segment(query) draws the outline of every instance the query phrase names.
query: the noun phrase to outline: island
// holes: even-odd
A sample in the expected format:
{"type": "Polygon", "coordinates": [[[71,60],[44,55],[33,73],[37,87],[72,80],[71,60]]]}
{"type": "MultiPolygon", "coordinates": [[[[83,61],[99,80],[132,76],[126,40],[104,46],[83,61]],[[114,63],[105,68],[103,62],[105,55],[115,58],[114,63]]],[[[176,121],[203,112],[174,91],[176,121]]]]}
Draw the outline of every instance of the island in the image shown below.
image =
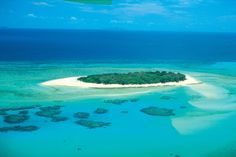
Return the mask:
{"type": "Polygon", "coordinates": [[[64,78],[53,80],[47,81],[40,84],[43,86],[50,86],[54,87],[57,86],[63,86],[85,88],[136,88],[151,87],[172,86],[184,86],[188,85],[197,84],[201,82],[192,77],[178,72],[162,71],[142,71],[140,72],[118,73],[113,73],[97,74],[85,76],[81,76],[64,78]]]}
{"type": "Polygon", "coordinates": [[[91,75],[84,77],[79,77],[78,80],[81,81],[89,83],[104,84],[119,84],[123,85],[140,84],[148,84],[161,83],[174,82],[178,82],[186,80],[186,76],[184,74],[171,72],[163,71],[157,71],[153,72],[139,72],[119,73],[113,73],[103,74],[91,75]]]}

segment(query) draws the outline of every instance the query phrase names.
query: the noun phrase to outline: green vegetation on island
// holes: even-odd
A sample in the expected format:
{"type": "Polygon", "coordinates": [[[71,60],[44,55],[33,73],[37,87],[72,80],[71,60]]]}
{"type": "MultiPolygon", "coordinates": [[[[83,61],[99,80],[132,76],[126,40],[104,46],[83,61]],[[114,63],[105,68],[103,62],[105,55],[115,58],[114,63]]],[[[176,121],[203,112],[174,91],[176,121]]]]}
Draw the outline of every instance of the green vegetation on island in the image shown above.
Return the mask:
{"type": "Polygon", "coordinates": [[[186,76],[184,74],[171,72],[163,71],[156,71],[154,72],[140,72],[120,73],[114,73],[104,74],[90,75],[85,77],[81,77],[77,79],[80,81],[86,82],[88,83],[107,84],[119,84],[123,85],[132,84],[151,84],[158,83],[177,82],[186,80],[186,76]]]}

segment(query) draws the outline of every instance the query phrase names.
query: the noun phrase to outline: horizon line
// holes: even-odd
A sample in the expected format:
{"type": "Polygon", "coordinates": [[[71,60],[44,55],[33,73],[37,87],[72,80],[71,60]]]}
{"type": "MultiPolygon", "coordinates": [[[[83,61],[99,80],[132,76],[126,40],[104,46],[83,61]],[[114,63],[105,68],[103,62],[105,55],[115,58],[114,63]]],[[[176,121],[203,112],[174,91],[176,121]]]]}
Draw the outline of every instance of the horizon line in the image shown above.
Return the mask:
{"type": "Polygon", "coordinates": [[[20,28],[6,27],[1,27],[0,25],[0,31],[3,30],[56,30],[73,31],[105,31],[110,32],[108,31],[117,32],[151,32],[168,33],[200,33],[200,34],[202,33],[217,34],[217,33],[222,34],[236,34],[236,32],[224,31],[195,31],[175,30],[153,30],[135,29],[102,29],[91,29],[73,28],[29,28],[31,27],[27,28],[18,27],[20,28]]]}

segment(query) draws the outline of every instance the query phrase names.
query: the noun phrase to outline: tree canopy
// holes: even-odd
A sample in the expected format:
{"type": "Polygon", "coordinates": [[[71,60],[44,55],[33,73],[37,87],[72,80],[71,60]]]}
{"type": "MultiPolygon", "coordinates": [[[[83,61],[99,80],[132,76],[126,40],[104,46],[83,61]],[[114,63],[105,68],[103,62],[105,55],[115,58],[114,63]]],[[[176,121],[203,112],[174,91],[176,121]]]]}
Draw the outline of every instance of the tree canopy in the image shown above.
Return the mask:
{"type": "Polygon", "coordinates": [[[120,73],[113,73],[103,74],[91,75],[84,77],[82,77],[78,78],[78,80],[89,83],[106,84],[120,84],[124,85],[129,84],[149,84],[158,83],[177,82],[186,80],[186,76],[184,74],[171,72],[163,71],[156,71],[154,72],[140,72],[120,73]]]}

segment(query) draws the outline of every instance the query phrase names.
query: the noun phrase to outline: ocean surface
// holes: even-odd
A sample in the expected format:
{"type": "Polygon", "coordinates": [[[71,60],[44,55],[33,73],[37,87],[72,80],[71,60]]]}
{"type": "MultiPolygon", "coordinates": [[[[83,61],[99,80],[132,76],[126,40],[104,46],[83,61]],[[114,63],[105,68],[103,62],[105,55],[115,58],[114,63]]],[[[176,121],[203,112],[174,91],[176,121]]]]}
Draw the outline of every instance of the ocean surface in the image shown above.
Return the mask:
{"type": "Polygon", "coordinates": [[[99,156],[106,157],[162,157],[236,157],[236,151],[236,62],[236,54],[235,35],[229,34],[188,34],[174,33],[128,32],[105,32],[98,31],[80,32],[67,31],[19,30],[0,30],[0,85],[0,111],[6,111],[5,115],[0,112],[0,128],[16,126],[38,126],[35,131],[0,131],[0,157],[90,157],[99,156]],[[201,84],[177,87],[106,89],[86,89],[71,87],[46,87],[39,84],[45,81],[67,77],[116,72],[123,73],[137,71],[154,71],[157,70],[167,70],[187,74],[201,81],[201,84]],[[81,119],[73,115],[77,112],[85,112],[90,114],[87,120],[110,123],[109,126],[90,129],[75,122],[81,119]],[[59,115],[68,118],[64,121],[54,122],[51,118],[39,116],[37,113],[44,107],[54,107],[60,105],[60,111],[59,115]],[[168,116],[151,116],[140,111],[151,106],[173,110],[174,115],[168,116]],[[6,115],[20,115],[20,111],[27,111],[28,119],[20,123],[13,124],[5,121],[6,115]],[[93,112],[98,108],[103,108],[109,111],[103,114],[97,114],[93,112]]]}
{"type": "Polygon", "coordinates": [[[0,60],[6,61],[7,60],[78,60],[82,61],[86,60],[105,61],[118,60],[123,62],[138,61],[150,63],[150,61],[163,60],[179,60],[202,61],[236,61],[236,43],[236,33],[205,33],[183,32],[159,32],[137,31],[115,31],[71,30],[48,30],[26,29],[0,29],[0,60]]]}

